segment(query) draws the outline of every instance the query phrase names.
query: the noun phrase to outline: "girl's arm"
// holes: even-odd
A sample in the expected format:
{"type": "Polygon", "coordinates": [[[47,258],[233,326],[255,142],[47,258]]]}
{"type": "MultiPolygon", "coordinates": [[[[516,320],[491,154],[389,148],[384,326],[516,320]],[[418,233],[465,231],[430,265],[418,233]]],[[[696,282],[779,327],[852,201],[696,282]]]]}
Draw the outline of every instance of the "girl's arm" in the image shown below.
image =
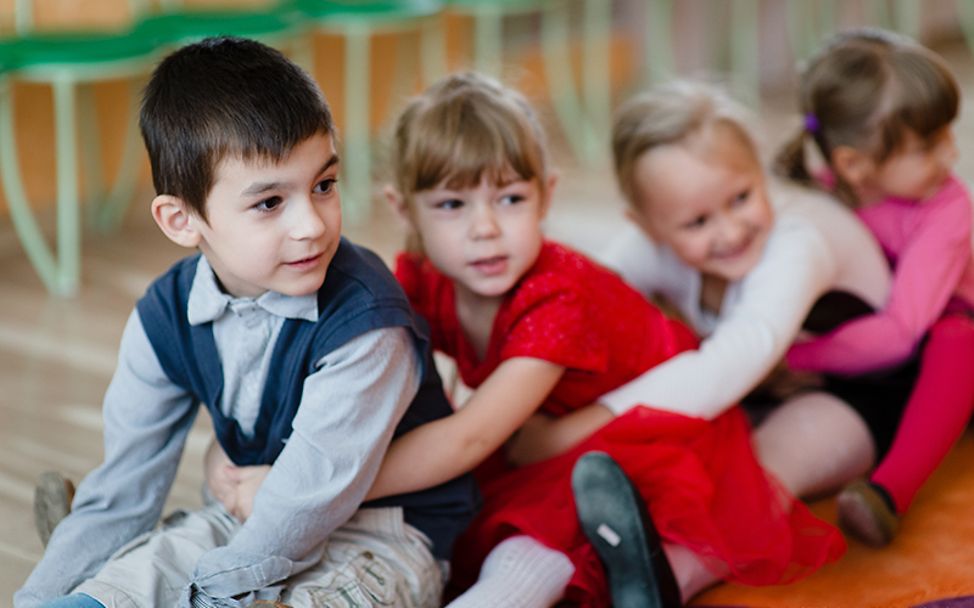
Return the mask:
{"type": "Polygon", "coordinates": [[[724,311],[715,329],[696,350],[683,352],[653,368],[622,387],[603,396],[599,401],[618,415],[639,404],[686,415],[710,419],[719,415],[736,403],[763,380],[793,342],[814,302],[829,288],[836,274],[836,261],[822,234],[806,222],[792,221],[780,224],[770,236],[761,261],[739,284],[734,285],[736,302],[724,311]]]}
{"type": "Polygon", "coordinates": [[[393,441],[367,499],[374,499],[432,487],[470,471],[497,449],[535,412],[562,376],[564,367],[536,358],[516,357],[504,361],[471,396],[463,407],[450,416],[420,426],[393,441]]]}
{"type": "MultiPolygon", "coordinates": [[[[900,363],[910,356],[925,333],[942,314],[972,257],[971,238],[972,213],[970,200],[960,184],[951,183],[931,199],[922,203],[922,221],[909,236],[909,243],[902,251],[897,261],[890,298],[882,311],[844,324],[834,331],[811,341],[794,345],[788,352],[787,361],[791,368],[811,371],[854,374],[872,371],[900,363]]],[[[883,242],[883,222],[896,220],[885,214],[886,209],[876,209],[869,223],[883,242]]]]}
{"type": "Polygon", "coordinates": [[[517,466],[523,466],[559,455],[578,445],[596,431],[612,421],[615,416],[612,411],[600,404],[594,404],[556,418],[541,414],[533,415],[516,433],[507,447],[506,454],[511,463],[517,466]]]}
{"type": "MultiPolygon", "coordinates": [[[[453,415],[419,426],[393,441],[386,453],[382,466],[366,500],[430,488],[470,471],[497,449],[531,416],[549,394],[564,372],[563,367],[536,358],[518,357],[505,360],[453,415]]],[[[243,521],[249,517],[255,494],[271,467],[229,467],[229,473],[220,466],[229,461],[217,445],[211,445],[206,458],[208,483],[211,491],[235,517],[243,521]],[[221,485],[232,485],[232,492],[221,491],[221,485]]]]}

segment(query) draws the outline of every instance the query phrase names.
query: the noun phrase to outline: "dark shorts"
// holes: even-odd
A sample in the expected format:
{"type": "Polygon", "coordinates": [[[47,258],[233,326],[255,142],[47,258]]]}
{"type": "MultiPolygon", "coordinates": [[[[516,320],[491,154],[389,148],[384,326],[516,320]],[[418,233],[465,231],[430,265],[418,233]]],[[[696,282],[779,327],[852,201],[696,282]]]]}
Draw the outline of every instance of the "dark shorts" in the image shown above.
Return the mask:
{"type": "MultiPolygon", "coordinates": [[[[909,361],[892,368],[855,376],[823,376],[824,386],[817,390],[832,394],[855,410],[867,427],[876,447],[876,462],[880,461],[889,450],[919,374],[919,355],[915,354],[909,361]]],[[[874,312],[872,308],[853,295],[842,292],[829,292],[820,298],[812,309],[802,328],[814,334],[825,333],[854,318],[874,312]]],[[[755,427],[777,404],[771,404],[760,389],[746,398],[742,404],[755,427]]]]}
{"type": "Polygon", "coordinates": [[[917,355],[906,363],[897,367],[877,372],[851,377],[826,376],[824,391],[832,394],[846,403],[857,412],[867,426],[875,444],[877,462],[883,458],[890,448],[907,403],[912,393],[919,371],[919,357],[917,355]]]}

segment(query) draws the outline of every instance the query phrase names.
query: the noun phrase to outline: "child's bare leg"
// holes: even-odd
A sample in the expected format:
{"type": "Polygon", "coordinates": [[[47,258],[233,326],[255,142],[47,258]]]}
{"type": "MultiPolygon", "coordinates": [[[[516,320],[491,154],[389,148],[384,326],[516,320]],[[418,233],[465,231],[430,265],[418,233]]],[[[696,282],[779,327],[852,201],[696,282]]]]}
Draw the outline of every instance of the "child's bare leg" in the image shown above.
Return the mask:
{"type": "Polygon", "coordinates": [[[561,597],[574,572],[574,565],[563,553],[553,550],[526,536],[516,536],[507,539],[493,549],[483,564],[478,581],[462,595],[449,604],[447,608],[492,608],[498,606],[514,608],[547,608],[555,604],[561,597]]]}
{"type": "Polygon", "coordinates": [[[861,417],[843,401],[828,393],[816,392],[794,397],[775,409],[754,432],[753,439],[756,455],[766,470],[772,474],[794,495],[801,497],[819,496],[839,489],[847,482],[868,472],[875,460],[875,447],[869,431],[861,417]]]}
{"type": "Polygon", "coordinates": [[[663,548],[679,587],[683,603],[687,603],[697,594],[721,580],[719,576],[706,567],[698,555],[687,548],[680,545],[664,544],[663,548]]]}

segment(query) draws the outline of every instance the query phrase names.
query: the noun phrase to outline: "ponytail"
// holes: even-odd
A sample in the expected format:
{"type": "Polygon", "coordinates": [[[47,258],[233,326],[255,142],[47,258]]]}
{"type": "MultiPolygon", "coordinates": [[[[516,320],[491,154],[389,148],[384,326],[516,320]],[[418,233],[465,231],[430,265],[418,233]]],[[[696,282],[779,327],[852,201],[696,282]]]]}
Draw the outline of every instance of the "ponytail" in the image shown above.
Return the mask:
{"type": "Polygon", "coordinates": [[[815,181],[809,172],[806,162],[805,145],[806,130],[802,129],[781,148],[774,161],[774,171],[779,175],[800,184],[807,186],[815,186],[815,181]]]}

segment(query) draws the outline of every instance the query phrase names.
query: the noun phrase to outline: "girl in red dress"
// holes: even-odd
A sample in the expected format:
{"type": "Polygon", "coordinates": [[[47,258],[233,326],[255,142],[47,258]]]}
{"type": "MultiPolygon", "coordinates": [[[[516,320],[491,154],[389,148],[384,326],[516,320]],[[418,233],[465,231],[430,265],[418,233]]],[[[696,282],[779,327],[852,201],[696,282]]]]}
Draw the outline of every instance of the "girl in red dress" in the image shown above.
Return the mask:
{"type": "MultiPolygon", "coordinates": [[[[748,421],[736,407],[710,421],[652,409],[652,404],[635,407],[558,456],[520,468],[512,467],[501,448],[535,412],[558,417],[581,409],[663,361],[698,345],[690,329],[667,317],[613,273],[568,248],[544,239],[541,228],[555,184],[540,123],[521,95],[483,76],[466,74],[447,77],[410,103],[398,120],[393,151],[395,184],[385,194],[412,230],[410,251],[399,256],[395,272],[415,308],[429,322],[434,347],[454,359],[472,395],[454,415],[414,429],[392,443],[369,499],[422,489],[475,469],[484,497],[483,510],[454,548],[453,589],[460,594],[449,607],[547,607],[563,599],[588,608],[624,604],[610,593],[600,558],[578,521],[571,474],[581,456],[594,450],[608,455],[623,470],[650,513],[645,540],[664,544],[653,566],[667,576],[670,565],[678,589],[645,589],[640,606],[679,604],[720,578],[756,586],[792,581],[837,558],[846,547],[840,535],[765,475],[751,450],[748,421]]],[[[624,548],[635,539],[607,528],[596,533],[624,548]]]]}
{"type": "Polygon", "coordinates": [[[484,509],[455,548],[454,581],[458,590],[476,582],[450,606],[548,606],[562,598],[588,606],[607,606],[610,601],[602,566],[577,521],[571,485],[571,469],[583,453],[598,449],[619,463],[644,501],[660,535],[684,600],[720,578],[755,585],[783,583],[804,575],[842,554],[843,539],[766,476],[752,454],[747,421],[737,407],[711,421],[654,410],[651,406],[633,408],[566,453],[526,467],[512,468],[499,449],[534,412],[560,416],[596,401],[599,396],[698,342],[685,326],[666,317],[611,272],[570,249],[542,238],[541,223],[548,209],[556,179],[549,166],[542,129],[532,109],[519,94],[482,76],[467,74],[447,77],[409,104],[397,122],[393,155],[395,184],[385,194],[412,230],[411,251],[398,256],[396,274],[415,308],[430,323],[434,347],[456,360],[463,381],[474,393],[455,415],[416,429],[393,443],[371,495],[376,496],[402,492],[442,481],[475,467],[484,497],[484,509]]]}

